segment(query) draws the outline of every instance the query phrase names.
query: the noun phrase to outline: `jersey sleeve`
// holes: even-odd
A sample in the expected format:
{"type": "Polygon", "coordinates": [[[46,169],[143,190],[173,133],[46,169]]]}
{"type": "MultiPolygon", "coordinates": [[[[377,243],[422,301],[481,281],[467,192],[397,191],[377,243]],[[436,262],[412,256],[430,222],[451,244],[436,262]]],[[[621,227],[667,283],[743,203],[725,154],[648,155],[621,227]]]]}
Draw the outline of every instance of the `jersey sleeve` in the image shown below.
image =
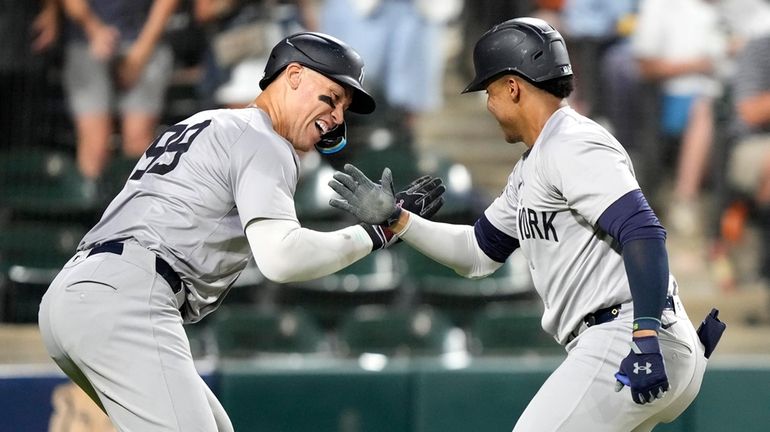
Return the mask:
{"type": "Polygon", "coordinates": [[[230,171],[234,199],[244,228],[251,221],[258,218],[297,220],[294,202],[294,194],[298,177],[298,169],[291,150],[287,144],[269,135],[251,132],[244,134],[234,145],[231,150],[230,171]]]}
{"type": "Polygon", "coordinates": [[[639,188],[629,157],[619,144],[608,136],[594,135],[569,137],[551,142],[552,146],[544,163],[544,173],[567,202],[568,206],[576,211],[591,224],[595,225],[602,214],[609,206],[626,193],[639,188]]]}
{"type": "Polygon", "coordinates": [[[518,190],[519,175],[518,170],[519,166],[517,165],[509,177],[508,182],[502,193],[495,199],[485,211],[484,215],[489,222],[497,229],[503,233],[513,238],[518,240],[517,226],[518,190]]]}

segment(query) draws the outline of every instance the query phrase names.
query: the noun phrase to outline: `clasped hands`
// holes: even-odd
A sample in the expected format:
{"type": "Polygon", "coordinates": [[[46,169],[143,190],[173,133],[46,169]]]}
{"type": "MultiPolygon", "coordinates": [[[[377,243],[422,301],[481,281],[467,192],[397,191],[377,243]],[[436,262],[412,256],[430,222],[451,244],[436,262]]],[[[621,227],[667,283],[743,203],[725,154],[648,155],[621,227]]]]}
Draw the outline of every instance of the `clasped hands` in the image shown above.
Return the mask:
{"type": "Polygon", "coordinates": [[[428,219],[434,216],[444,203],[443,194],[446,190],[441,179],[426,175],[420,177],[411,182],[405,189],[396,193],[393,184],[392,172],[388,167],[384,169],[379,183],[375,183],[353,165],[345,164],[343,171],[335,173],[328,185],[342,198],[332,198],[328,203],[333,207],[349,212],[359,220],[372,238],[375,249],[386,247],[395,242],[396,238],[389,228],[399,219],[402,209],[428,219]]]}

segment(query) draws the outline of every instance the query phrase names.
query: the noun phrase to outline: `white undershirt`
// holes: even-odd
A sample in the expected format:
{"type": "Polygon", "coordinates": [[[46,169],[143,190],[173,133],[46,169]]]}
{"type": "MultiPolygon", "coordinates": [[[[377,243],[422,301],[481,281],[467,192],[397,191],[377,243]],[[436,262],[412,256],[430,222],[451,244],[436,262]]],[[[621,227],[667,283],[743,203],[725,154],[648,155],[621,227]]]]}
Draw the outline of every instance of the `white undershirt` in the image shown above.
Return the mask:
{"type": "Polygon", "coordinates": [[[250,222],[245,231],[258,268],[265,277],[274,282],[283,283],[308,280],[328,275],[348,266],[369,254],[372,249],[372,241],[361,226],[356,225],[330,232],[323,232],[302,228],[297,221],[276,219],[261,219],[250,222]]]}

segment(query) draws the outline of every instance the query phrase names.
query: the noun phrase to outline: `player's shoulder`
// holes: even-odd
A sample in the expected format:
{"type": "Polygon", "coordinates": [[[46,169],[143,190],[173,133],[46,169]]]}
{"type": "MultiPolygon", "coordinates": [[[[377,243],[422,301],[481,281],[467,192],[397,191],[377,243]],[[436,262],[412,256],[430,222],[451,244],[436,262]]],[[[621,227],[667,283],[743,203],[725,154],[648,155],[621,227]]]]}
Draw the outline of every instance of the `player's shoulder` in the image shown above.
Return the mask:
{"type": "Polygon", "coordinates": [[[618,149],[622,146],[607,129],[595,121],[578,113],[569,107],[564,107],[557,111],[554,116],[547,124],[544,133],[547,135],[541,144],[550,152],[565,153],[571,153],[579,149],[587,149],[599,147],[605,147],[611,149],[618,149]]]}

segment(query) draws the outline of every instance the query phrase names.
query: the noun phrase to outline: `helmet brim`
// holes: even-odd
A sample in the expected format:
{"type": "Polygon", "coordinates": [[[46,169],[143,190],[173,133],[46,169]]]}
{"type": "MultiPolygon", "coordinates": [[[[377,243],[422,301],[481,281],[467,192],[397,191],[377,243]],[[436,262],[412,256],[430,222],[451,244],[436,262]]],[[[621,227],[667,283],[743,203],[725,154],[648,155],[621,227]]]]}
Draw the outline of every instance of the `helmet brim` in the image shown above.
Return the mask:
{"type": "Polygon", "coordinates": [[[467,85],[464,90],[461,91],[461,94],[480,91],[486,88],[487,79],[481,79],[477,77],[467,85]]]}
{"type": "Polygon", "coordinates": [[[351,88],[353,91],[353,96],[352,101],[348,109],[348,111],[359,114],[371,114],[376,108],[376,104],[373,97],[365,91],[359,82],[346,75],[341,75],[329,74],[319,71],[321,73],[331,79],[344,86],[351,88]]]}

